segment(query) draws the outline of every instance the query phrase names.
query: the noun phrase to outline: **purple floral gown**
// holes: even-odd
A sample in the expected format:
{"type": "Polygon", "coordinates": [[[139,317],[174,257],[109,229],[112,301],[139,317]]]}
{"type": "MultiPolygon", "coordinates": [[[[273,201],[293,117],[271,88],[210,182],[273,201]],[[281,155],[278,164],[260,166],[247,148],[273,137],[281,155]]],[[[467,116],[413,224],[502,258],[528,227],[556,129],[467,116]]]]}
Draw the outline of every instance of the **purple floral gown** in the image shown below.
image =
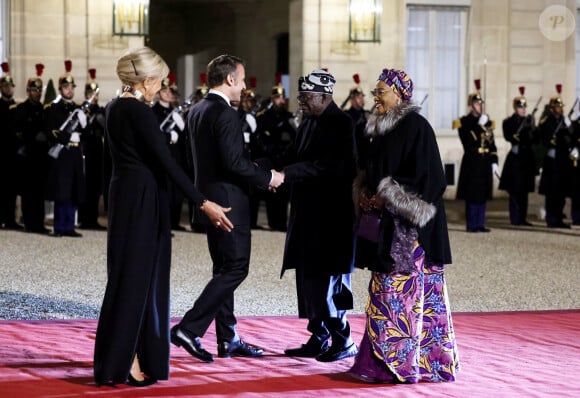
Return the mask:
{"type": "Polygon", "coordinates": [[[413,258],[416,269],[409,274],[388,274],[373,272],[369,287],[369,297],[366,309],[367,319],[365,332],[354,365],[348,373],[355,377],[368,382],[393,382],[416,383],[420,381],[438,382],[455,380],[459,366],[457,350],[442,265],[425,264],[424,250],[419,246],[414,251],[413,258]]]}

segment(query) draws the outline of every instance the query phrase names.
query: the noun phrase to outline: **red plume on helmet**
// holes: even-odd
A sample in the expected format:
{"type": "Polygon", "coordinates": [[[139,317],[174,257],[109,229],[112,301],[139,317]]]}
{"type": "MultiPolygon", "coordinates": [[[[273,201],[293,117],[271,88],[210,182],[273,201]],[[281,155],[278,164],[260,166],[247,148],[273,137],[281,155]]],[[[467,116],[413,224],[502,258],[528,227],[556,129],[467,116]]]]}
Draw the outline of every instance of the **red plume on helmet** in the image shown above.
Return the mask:
{"type": "Polygon", "coordinates": [[[65,67],[65,71],[66,73],[70,73],[72,70],[72,61],[70,60],[66,60],[64,61],[65,67]]]}
{"type": "Polygon", "coordinates": [[[480,91],[481,87],[481,80],[479,79],[475,79],[474,82],[475,87],[478,92],[480,91]]]}
{"type": "Polygon", "coordinates": [[[64,62],[65,68],[65,72],[59,79],[59,89],[63,87],[63,85],[67,84],[71,84],[74,88],[76,85],[73,77],[70,73],[72,69],[72,61],[70,60],[65,60],[64,62]]]}
{"type": "Polygon", "coordinates": [[[168,77],[170,84],[175,84],[176,80],[176,74],[174,72],[170,72],[168,75],[168,77]]]}
{"type": "Polygon", "coordinates": [[[550,98],[549,105],[553,107],[558,106],[564,106],[563,100],[562,99],[560,95],[561,95],[562,91],[562,84],[556,84],[555,86],[557,94],[557,95],[550,98]]]}
{"type": "Polygon", "coordinates": [[[201,84],[205,86],[207,83],[207,74],[205,73],[201,73],[200,76],[200,80],[201,84]]]}
{"type": "Polygon", "coordinates": [[[10,67],[8,63],[9,62],[3,62],[2,64],[1,62],[1,67],[4,74],[0,79],[0,84],[3,85],[9,85],[14,86],[14,83],[12,78],[9,73],[10,71],[10,67]]]}
{"type": "Polygon", "coordinates": [[[255,76],[251,76],[250,78],[249,76],[249,84],[252,89],[257,87],[257,78],[255,76]]]}
{"type": "Polygon", "coordinates": [[[92,68],[88,70],[89,75],[91,80],[95,80],[96,78],[96,69],[94,68],[92,68]]]}
{"type": "Polygon", "coordinates": [[[527,106],[527,101],[524,95],[525,91],[525,86],[519,86],[518,88],[520,95],[515,97],[513,100],[513,104],[514,108],[523,108],[527,106]]]}
{"type": "Polygon", "coordinates": [[[39,63],[35,65],[36,73],[37,76],[40,77],[41,77],[43,72],[44,66],[44,65],[39,63]]]}
{"type": "Polygon", "coordinates": [[[44,69],[44,65],[39,63],[35,64],[36,76],[37,77],[33,77],[29,78],[26,84],[26,88],[30,90],[33,89],[37,90],[42,91],[43,83],[41,79],[42,74],[44,69]]]}
{"type": "Polygon", "coordinates": [[[477,91],[468,95],[468,106],[470,106],[474,104],[475,103],[484,103],[484,101],[480,94],[481,84],[481,80],[480,79],[476,79],[475,78],[474,83],[476,90],[477,91]]]}
{"type": "Polygon", "coordinates": [[[276,85],[272,87],[271,96],[272,97],[285,97],[285,90],[281,83],[282,83],[282,74],[281,72],[277,72],[275,76],[276,81],[276,85]]]}
{"type": "Polygon", "coordinates": [[[2,71],[6,74],[10,72],[10,67],[8,62],[2,62],[1,65],[2,71]]]}
{"type": "Polygon", "coordinates": [[[556,91],[558,94],[559,95],[561,94],[562,90],[562,84],[557,84],[555,85],[556,91]]]}
{"type": "Polygon", "coordinates": [[[355,84],[359,85],[360,83],[360,79],[359,74],[353,74],[353,79],[355,83],[355,84]]]}

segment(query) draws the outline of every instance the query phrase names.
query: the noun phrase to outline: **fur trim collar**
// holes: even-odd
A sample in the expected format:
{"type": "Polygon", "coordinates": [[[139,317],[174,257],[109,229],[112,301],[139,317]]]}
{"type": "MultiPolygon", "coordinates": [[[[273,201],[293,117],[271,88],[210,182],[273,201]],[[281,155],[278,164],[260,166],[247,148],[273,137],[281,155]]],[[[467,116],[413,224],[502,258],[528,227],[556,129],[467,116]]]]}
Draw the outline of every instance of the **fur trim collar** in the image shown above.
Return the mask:
{"type": "Polygon", "coordinates": [[[389,110],[384,114],[378,114],[375,109],[369,117],[365,131],[366,135],[373,136],[384,135],[394,129],[399,122],[410,112],[417,112],[422,108],[412,103],[402,102],[402,103],[389,110]]]}

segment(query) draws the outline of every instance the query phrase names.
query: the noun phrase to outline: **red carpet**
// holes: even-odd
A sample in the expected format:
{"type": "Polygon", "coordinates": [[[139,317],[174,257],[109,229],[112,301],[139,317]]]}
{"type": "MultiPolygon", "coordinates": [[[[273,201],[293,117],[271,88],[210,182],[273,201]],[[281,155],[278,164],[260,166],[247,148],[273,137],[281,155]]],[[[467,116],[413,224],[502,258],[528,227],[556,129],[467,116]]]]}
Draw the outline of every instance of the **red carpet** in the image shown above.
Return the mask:
{"type": "MultiPolygon", "coordinates": [[[[296,359],[285,357],[282,352],[286,347],[298,345],[306,340],[305,321],[290,317],[248,317],[240,319],[238,329],[244,340],[266,347],[267,355],[260,359],[217,359],[213,364],[205,364],[191,358],[184,350],[172,346],[171,379],[142,390],[126,386],[96,388],[92,379],[92,353],[96,320],[40,321],[0,321],[0,397],[67,397],[86,396],[109,397],[211,397],[229,396],[250,397],[430,397],[492,398],[580,397],[580,310],[566,311],[455,314],[454,319],[462,369],[456,383],[405,385],[366,385],[342,373],[351,367],[352,359],[326,365],[310,359],[296,359]]],[[[355,340],[360,341],[364,320],[363,315],[349,316],[355,340]]],[[[203,344],[215,354],[215,336],[212,331],[203,338],[203,344]]]]}

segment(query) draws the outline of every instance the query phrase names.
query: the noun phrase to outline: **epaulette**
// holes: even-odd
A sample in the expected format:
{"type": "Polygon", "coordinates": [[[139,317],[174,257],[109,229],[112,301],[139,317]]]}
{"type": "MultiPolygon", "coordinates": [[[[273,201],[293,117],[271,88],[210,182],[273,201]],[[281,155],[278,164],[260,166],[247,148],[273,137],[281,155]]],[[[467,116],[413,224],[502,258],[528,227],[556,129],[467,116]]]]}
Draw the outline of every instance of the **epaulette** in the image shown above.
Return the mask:
{"type": "Polygon", "coordinates": [[[264,114],[267,110],[267,108],[265,108],[256,113],[256,117],[258,117],[264,114]]]}
{"type": "Polygon", "coordinates": [[[52,103],[47,103],[49,104],[45,104],[43,109],[47,109],[51,107],[52,103]]]}
{"type": "Polygon", "coordinates": [[[545,123],[548,118],[548,116],[544,116],[544,117],[540,119],[539,124],[541,124],[545,123]]]}
{"type": "Polygon", "coordinates": [[[462,120],[458,118],[458,119],[453,120],[452,125],[452,129],[458,129],[462,127],[461,121],[462,120]]]}
{"type": "Polygon", "coordinates": [[[15,103],[9,106],[9,110],[14,110],[17,106],[18,108],[19,103],[15,103]]]}
{"type": "Polygon", "coordinates": [[[491,120],[491,128],[494,129],[495,129],[495,121],[493,120],[491,120]]]}

